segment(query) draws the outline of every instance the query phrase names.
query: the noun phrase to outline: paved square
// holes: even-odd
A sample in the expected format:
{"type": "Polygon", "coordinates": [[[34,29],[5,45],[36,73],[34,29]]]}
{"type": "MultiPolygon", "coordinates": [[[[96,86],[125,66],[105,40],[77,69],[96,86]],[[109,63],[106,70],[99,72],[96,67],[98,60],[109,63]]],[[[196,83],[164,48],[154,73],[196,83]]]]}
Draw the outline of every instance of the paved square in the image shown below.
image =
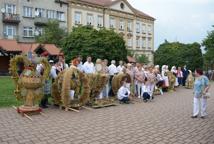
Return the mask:
{"type": "Polygon", "coordinates": [[[208,101],[208,110],[209,116],[205,119],[192,119],[190,118],[192,111],[192,101],[193,97],[192,90],[182,88],[178,88],[176,92],[170,93],[166,93],[162,96],[156,96],[153,102],[145,103],[138,103],[105,108],[93,110],[83,110],[79,113],[71,112],[67,112],[54,108],[50,108],[44,111],[47,116],[46,117],[39,115],[32,116],[33,122],[18,115],[13,108],[6,108],[0,109],[0,144],[78,144],[214,144],[214,86],[213,83],[211,89],[212,97],[208,101]]]}

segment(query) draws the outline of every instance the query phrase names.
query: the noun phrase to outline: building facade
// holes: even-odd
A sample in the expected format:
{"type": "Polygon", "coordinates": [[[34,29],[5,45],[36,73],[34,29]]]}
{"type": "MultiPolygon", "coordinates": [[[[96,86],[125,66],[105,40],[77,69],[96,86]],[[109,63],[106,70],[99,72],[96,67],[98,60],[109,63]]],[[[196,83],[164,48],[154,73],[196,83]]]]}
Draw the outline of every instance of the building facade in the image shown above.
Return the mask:
{"type": "Polygon", "coordinates": [[[128,50],[134,52],[135,56],[139,55],[144,54],[148,57],[150,62],[153,63],[154,39],[154,18],[134,8],[125,0],[0,0],[0,39],[15,39],[20,42],[35,42],[35,36],[42,34],[44,27],[49,20],[58,20],[60,23],[60,27],[67,29],[71,31],[73,26],[84,25],[88,25],[93,26],[96,30],[104,27],[108,29],[112,29],[116,32],[122,35],[126,43],[128,50]]]}
{"type": "Polygon", "coordinates": [[[35,40],[35,36],[38,35],[42,34],[43,29],[49,20],[58,20],[60,23],[60,27],[65,28],[67,28],[67,15],[68,7],[67,3],[59,0],[0,0],[0,10],[1,8],[0,15],[0,39],[15,39],[19,41],[20,42],[34,42],[35,40]]]}
{"type": "Polygon", "coordinates": [[[150,62],[153,63],[154,39],[154,23],[155,19],[152,17],[134,8],[125,0],[68,0],[69,4],[68,15],[68,28],[70,32],[74,26],[83,25],[89,25],[95,28],[95,29],[99,29],[103,27],[110,29],[112,29],[116,32],[122,35],[126,43],[128,50],[133,51],[136,57],[138,55],[144,54],[148,57],[150,62]]]}

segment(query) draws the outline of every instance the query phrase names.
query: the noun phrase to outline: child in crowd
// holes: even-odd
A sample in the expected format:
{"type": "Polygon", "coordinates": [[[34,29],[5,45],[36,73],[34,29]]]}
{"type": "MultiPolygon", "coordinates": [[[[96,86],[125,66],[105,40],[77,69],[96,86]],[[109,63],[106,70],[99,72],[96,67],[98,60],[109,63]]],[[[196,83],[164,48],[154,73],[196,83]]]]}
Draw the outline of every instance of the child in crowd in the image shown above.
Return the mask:
{"type": "Polygon", "coordinates": [[[122,103],[124,103],[129,104],[130,100],[130,91],[127,87],[127,81],[126,83],[127,79],[126,77],[122,82],[122,85],[118,91],[117,96],[118,100],[122,103]]]}

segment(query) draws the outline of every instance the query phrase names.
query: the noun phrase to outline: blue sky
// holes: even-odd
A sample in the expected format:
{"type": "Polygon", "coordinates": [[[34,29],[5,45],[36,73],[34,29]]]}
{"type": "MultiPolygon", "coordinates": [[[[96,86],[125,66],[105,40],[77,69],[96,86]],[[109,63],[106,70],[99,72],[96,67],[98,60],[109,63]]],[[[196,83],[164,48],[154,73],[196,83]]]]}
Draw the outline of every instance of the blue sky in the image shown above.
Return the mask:
{"type": "Polygon", "coordinates": [[[208,31],[212,30],[212,25],[214,25],[214,0],[128,0],[132,6],[156,18],[155,25],[155,49],[157,49],[160,44],[166,39],[171,42],[174,41],[178,41],[184,43],[188,43],[197,42],[201,43],[203,39],[207,36],[208,31]]]}

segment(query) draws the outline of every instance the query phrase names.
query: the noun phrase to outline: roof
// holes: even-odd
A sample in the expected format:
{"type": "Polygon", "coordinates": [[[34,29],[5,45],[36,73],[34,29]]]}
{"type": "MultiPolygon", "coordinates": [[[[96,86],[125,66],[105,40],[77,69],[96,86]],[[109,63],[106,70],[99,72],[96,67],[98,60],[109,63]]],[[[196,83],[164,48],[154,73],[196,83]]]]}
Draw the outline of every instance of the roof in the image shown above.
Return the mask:
{"type": "Polygon", "coordinates": [[[93,4],[102,6],[106,6],[111,4],[115,1],[113,0],[80,0],[80,1],[93,4]]]}
{"type": "Polygon", "coordinates": [[[12,40],[0,39],[0,48],[6,51],[11,52],[21,52],[22,51],[16,40],[12,40]]]}
{"type": "Polygon", "coordinates": [[[135,12],[136,15],[141,17],[148,18],[149,18],[149,19],[154,21],[156,19],[143,12],[134,8],[133,8],[135,12]]]}
{"type": "MultiPolygon", "coordinates": [[[[105,7],[108,7],[122,0],[78,0],[86,3],[102,6],[105,7]]],[[[134,8],[129,4],[127,0],[124,0],[124,2],[126,2],[137,16],[147,19],[155,21],[154,20],[156,19],[143,12],[134,8]]]]}
{"type": "Polygon", "coordinates": [[[43,48],[45,50],[50,54],[48,55],[59,55],[60,53],[60,49],[53,44],[47,44],[31,43],[19,43],[15,40],[1,39],[0,40],[0,48],[1,48],[6,51],[11,52],[17,52],[28,53],[29,51],[34,52],[39,48],[43,48]]]}
{"type": "Polygon", "coordinates": [[[48,52],[50,56],[51,55],[59,55],[60,53],[60,49],[53,44],[47,44],[31,43],[32,44],[28,43],[20,43],[22,50],[23,53],[28,53],[29,51],[34,52],[38,49],[41,48],[42,48],[48,52]]]}

